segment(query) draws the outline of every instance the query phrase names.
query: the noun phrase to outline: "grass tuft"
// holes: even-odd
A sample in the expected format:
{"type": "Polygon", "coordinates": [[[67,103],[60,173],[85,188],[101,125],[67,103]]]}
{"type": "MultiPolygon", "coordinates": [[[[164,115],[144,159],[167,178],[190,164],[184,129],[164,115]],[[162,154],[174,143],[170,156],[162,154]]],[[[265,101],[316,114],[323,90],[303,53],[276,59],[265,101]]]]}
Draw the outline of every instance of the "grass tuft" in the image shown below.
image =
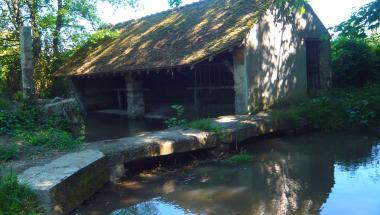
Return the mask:
{"type": "Polygon", "coordinates": [[[224,163],[231,164],[238,164],[250,162],[253,160],[253,156],[246,151],[243,151],[238,154],[236,154],[230,157],[225,160],[224,159],[224,163]]]}
{"type": "Polygon", "coordinates": [[[0,214],[19,215],[34,215],[41,214],[38,204],[36,195],[26,186],[18,183],[16,175],[11,171],[4,168],[0,167],[0,214]]]}

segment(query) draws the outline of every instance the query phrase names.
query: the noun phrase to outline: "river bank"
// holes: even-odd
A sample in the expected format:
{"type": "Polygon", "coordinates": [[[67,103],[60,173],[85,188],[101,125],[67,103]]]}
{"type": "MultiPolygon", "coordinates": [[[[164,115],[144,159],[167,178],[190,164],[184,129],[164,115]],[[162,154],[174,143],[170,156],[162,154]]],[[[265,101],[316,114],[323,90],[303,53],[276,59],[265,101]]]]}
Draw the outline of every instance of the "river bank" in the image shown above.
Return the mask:
{"type": "Polygon", "coordinates": [[[191,129],[172,129],[149,133],[133,137],[114,140],[109,140],[86,144],[82,146],[80,151],[64,155],[57,159],[39,166],[32,167],[19,174],[19,181],[23,183],[27,183],[38,193],[39,198],[47,213],[56,214],[66,214],[77,207],[105,184],[109,181],[116,181],[122,177],[125,173],[125,163],[136,160],[147,158],[164,156],[179,153],[201,150],[201,149],[224,148],[229,149],[231,145],[255,137],[275,132],[303,127],[307,124],[302,120],[278,120],[267,114],[261,114],[256,116],[225,116],[214,119],[213,123],[221,128],[222,135],[191,129]]]}

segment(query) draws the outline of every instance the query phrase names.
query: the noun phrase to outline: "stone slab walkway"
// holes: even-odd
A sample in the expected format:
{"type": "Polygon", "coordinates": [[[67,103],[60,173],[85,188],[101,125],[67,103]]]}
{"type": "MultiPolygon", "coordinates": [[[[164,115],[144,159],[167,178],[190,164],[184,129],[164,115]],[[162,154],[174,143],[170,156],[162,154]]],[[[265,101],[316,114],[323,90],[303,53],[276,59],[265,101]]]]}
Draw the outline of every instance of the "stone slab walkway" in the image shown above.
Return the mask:
{"type": "Polygon", "coordinates": [[[221,129],[222,135],[190,129],[171,129],[143,134],[143,135],[119,139],[102,141],[85,144],[82,151],[68,154],[61,157],[47,164],[27,169],[18,176],[20,182],[29,184],[39,195],[41,203],[45,208],[48,214],[67,214],[78,206],[95,192],[103,186],[106,182],[116,180],[125,174],[124,164],[130,161],[198,150],[214,148],[219,145],[237,143],[255,137],[279,131],[293,129],[305,126],[305,122],[301,120],[277,120],[266,114],[261,114],[254,116],[225,116],[213,119],[213,124],[221,129]]]}

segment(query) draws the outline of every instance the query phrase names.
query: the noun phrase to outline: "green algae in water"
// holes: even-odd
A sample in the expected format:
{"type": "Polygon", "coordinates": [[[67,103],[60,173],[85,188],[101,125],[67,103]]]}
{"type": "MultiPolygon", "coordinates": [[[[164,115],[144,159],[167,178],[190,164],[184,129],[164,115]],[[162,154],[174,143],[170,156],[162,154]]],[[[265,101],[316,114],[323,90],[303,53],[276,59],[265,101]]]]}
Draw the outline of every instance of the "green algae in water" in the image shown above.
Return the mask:
{"type": "Polygon", "coordinates": [[[224,163],[231,164],[238,164],[250,162],[253,160],[253,156],[246,151],[243,151],[238,154],[234,155],[223,161],[224,163]]]}

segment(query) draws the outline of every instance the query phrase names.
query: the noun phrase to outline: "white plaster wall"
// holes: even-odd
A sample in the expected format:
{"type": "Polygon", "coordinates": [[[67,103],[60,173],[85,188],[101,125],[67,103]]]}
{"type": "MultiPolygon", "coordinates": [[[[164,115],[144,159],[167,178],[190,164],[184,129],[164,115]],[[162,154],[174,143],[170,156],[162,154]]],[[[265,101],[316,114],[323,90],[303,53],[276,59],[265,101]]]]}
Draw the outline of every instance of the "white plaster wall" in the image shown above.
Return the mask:
{"type": "Polygon", "coordinates": [[[309,6],[308,11],[303,14],[294,14],[286,16],[279,16],[278,11],[272,8],[268,10],[258,23],[251,30],[246,39],[245,59],[247,71],[249,110],[266,109],[281,100],[304,97],[307,96],[306,48],[306,40],[313,39],[318,39],[322,40],[320,55],[321,79],[322,87],[325,88],[329,87],[331,78],[331,71],[329,61],[329,50],[330,45],[328,32],[309,6]]]}

